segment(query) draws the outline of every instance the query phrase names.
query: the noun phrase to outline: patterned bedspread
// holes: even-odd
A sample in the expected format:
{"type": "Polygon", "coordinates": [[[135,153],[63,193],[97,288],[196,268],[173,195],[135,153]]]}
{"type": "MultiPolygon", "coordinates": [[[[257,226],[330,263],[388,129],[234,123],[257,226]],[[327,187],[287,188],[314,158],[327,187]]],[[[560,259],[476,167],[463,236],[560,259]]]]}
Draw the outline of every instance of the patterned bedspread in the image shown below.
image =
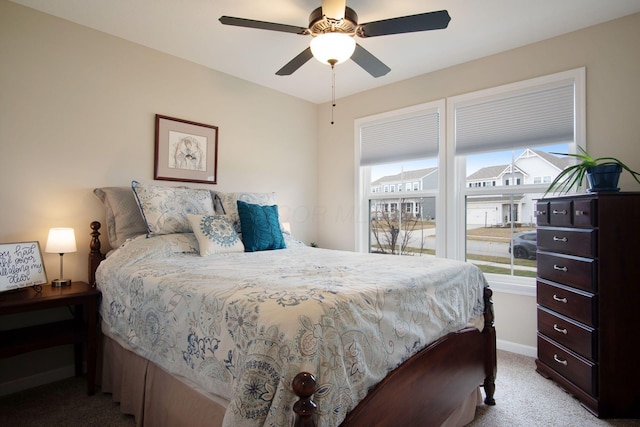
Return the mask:
{"type": "Polygon", "coordinates": [[[206,390],[230,401],[224,420],[224,426],[290,426],[295,399],[290,382],[300,370],[315,374],[320,386],[314,399],[318,406],[320,426],[337,426],[367,392],[391,370],[429,343],[448,333],[462,328],[482,314],[485,280],[480,270],[470,264],[428,256],[412,257],[353,253],[300,246],[274,251],[220,254],[204,257],[198,256],[196,239],[189,233],[134,239],[111,254],[99,267],[96,280],[103,296],[100,312],[109,333],[124,341],[137,352],[175,375],[182,376],[206,390]]]}

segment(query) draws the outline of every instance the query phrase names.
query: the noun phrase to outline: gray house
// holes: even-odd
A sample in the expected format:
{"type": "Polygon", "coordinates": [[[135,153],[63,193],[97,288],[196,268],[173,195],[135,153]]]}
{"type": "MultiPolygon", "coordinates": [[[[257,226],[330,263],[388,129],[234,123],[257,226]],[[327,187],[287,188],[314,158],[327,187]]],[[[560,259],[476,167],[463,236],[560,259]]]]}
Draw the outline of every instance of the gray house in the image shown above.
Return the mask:
{"type": "Polygon", "coordinates": [[[391,213],[400,211],[410,214],[417,218],[435,219],[435,199],[431,197],[427,198],[419,197],[415,197],[412,193],[429,189],[433,189],[437,188],[438,170],[436,167],[429,168],[402,172],[394,175],[390,175],[379,178],[371,183],[371,192],[376,194],[383,193],[389,193],[389,200],[376,200],[371,206],[372,213],[376,212],[381,213],[391,213]]]}

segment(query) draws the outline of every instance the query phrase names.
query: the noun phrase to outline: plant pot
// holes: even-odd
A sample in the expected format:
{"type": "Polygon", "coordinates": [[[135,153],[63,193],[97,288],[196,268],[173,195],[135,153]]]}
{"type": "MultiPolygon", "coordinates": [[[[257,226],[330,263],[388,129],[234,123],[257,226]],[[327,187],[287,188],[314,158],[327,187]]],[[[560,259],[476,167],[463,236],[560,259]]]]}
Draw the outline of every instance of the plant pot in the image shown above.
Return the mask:
{"type": "Polygon", "coordinates": [[[618,164],[604,164],[591,167],[587,169],[587,178],[590,188],[586,191],[591,192],[601,192],[606,191],[615,192],[619,191],[618,184],[619,178],[623,168],[618,164]]]}

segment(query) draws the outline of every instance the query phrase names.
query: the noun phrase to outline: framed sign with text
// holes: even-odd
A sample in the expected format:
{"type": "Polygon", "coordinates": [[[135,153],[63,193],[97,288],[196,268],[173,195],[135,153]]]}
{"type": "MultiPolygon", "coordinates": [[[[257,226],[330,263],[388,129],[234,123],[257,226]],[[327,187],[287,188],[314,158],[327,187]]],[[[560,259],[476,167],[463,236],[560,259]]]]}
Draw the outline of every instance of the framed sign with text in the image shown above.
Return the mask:
{"type": "Polygon", "coordinates": [[[0,244],[0,291],[4,291],[13,290],[25,287],[47,283],[45,268],[42,259],[40,247],[37,241],[24,242],[0,244]]]}

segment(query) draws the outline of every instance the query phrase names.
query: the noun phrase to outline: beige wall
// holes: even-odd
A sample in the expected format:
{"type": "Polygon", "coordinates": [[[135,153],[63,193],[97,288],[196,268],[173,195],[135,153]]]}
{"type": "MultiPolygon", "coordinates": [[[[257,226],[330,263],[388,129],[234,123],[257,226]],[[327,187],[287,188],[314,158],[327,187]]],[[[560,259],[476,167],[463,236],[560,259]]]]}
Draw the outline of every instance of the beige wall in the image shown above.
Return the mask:
{"type": "MultiPolygon", "coordinates": [[[[599,156],[608,155],[621,158],[634,170],[640,170],[640,122],[638,104],[640,97],[640,58],[638,42],[640,38],[640,13],[617,20],[520,48],[442,70],[338,100],[335,112],[335,125],[330,124],[331,105],[321,105],[319,125],[319,195],[318,202],[320,215],[318,241],[320,246],[349,250],[355,249],[353,209],[354,203],[354,119],[400,108],[580,67],[586,67],[587,107],[587,146],[592,155],[599,156]]],[[[535,346],[535,298],[503,294],[496,297],[496,324],[498,328],[498,338],[527,346],[535,346]]],[[[627,173],[621,179],[622,190],[637,192],[640,188],[627,173]]]]}
{"type": "MultiPolygon", "coordinates": [[[[306,242],[315,241],[317,225],[312,214],[317,196],[317,106],[309,103],[144,47],[6,1],[0,0],[0,207],[1,213],[0,242],[39,240],[44,251],[48,229],[57,226],[75,227],[79,252],[65,255],[65,276],[80,280],[86,279],[90,221],[104,219],[103,209],[91,189],[102,186],[129,185],[132,179],[153,183],[154,165],[154,120],[155,113],[219,126],[218,185],[189,185],[226,191],[277,191],[282,219],[291,221],[293,233],[306,242]]],[[[47,355],[33,353],[0,363],[0,386],[5,380],[51,369],[47,355]]],[[[42,253],[51,280],[59,275],[58,255],[42,253]]],[[[0,318],[0,329],[19,320],[0,318]]],[[[179,185],[168,181],[155,181],[163,185],[179,185]]]]}

